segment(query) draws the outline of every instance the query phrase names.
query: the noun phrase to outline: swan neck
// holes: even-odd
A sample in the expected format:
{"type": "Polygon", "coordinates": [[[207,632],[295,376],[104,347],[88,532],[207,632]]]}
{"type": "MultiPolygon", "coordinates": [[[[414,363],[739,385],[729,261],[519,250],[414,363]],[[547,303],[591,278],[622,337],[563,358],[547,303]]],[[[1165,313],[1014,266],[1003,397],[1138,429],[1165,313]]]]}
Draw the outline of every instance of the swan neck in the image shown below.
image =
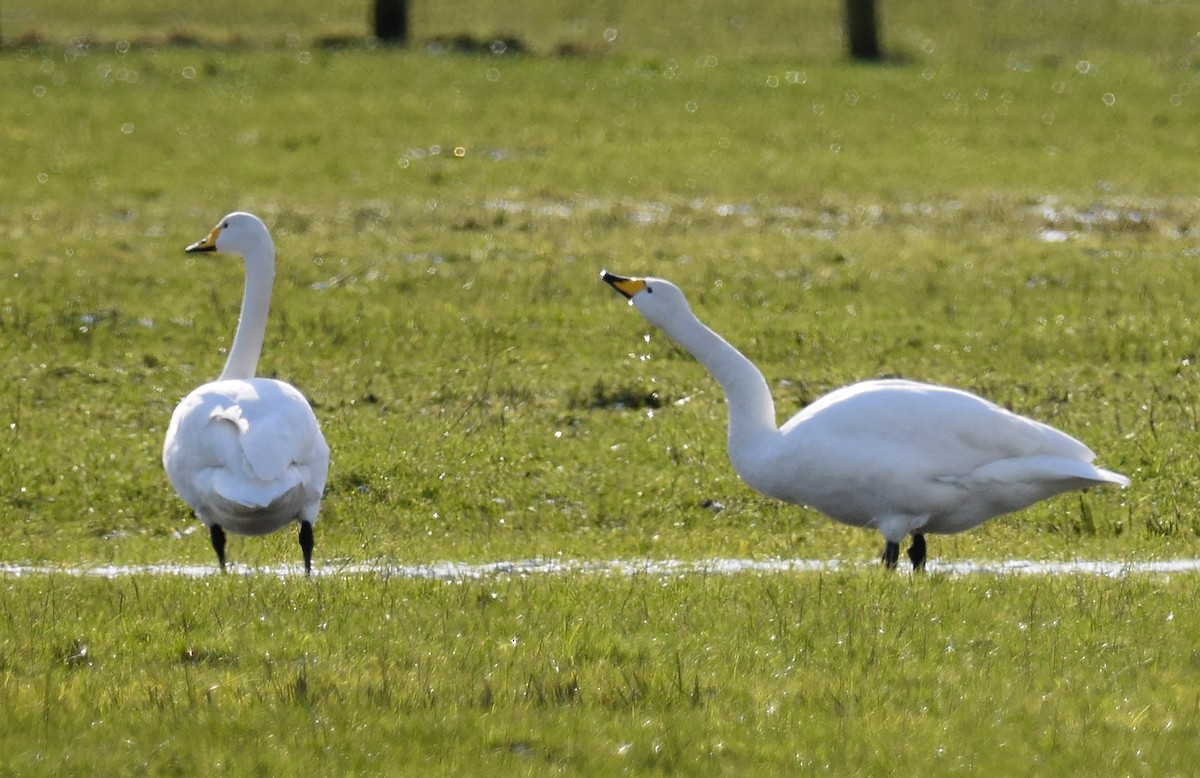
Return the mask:
{"type": "Polygon", "coordinates": [[[663,330],[701,362],[720,385],[725,395],[729,416],[729,444],[731,456],[736,456],[736,452],[758,448],[777,433],[774,403],[767,383],[760,370],[738,350],[692,315],[663,330]]]}
{"type": "Polygon", "coordinates": [[[274,250],[270,243],[248,252],[243,257],[246,275],[242,305],[237,328],[227,361],[221,375],[221,379],[249,379],[254,377],[264,341],[274,276],[274,250]]]}

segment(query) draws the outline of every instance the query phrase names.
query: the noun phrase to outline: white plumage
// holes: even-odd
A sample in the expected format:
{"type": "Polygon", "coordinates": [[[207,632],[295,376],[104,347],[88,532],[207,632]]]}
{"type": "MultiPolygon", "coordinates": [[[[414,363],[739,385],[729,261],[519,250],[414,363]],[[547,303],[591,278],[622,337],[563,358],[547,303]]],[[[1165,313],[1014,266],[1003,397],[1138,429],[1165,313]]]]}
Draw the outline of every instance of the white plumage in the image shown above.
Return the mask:
{"type": "Polygon", "coordinates": [[[894,567],[904,535],[914,536],[908,553],[916,569],[925,561],[925,533],[948,534],[970,529],[992,517],[1015,511],[1060,493],[1106,483],[1129,485],[1126,476],[1093,466],[1094,453],[1078,440],[1049,426],[1015,414],[966,391],[905,380],[864,381],[833,391],[817,400],[777,428],[774,403],[764,377],[748,359],[694,316],[681,291],[667,280],[626,278],[604,272],[601,277],[629,300],[647,320],[685,348],[707,368],[725,392],[729,414],[728,443],[730,461],[746,484],[770,497],[814,508],[847,525],[877,528],[885,538],[884,563],[894,567]]]}
{"type": "Polygon", "coordinates": [[[206,238],[186,248],[188,252],[220,252],[242,256],[247,277],[241,312],[232,348],[220,378],[195,389],[180,402],[172,416],[163,447],[163,463],[172,486],[209,530],[221,567],[225,567],[225,530],[244,535],[262,535],[297,521],[306,572],[311,572],[313,533],[329,465],[329,450],[308,401],[296,388],[282,381],[254,377],[264,338],[274,274],[275,250],[266,226],[252,214],[237,212],[227,215],[206,238]]]}

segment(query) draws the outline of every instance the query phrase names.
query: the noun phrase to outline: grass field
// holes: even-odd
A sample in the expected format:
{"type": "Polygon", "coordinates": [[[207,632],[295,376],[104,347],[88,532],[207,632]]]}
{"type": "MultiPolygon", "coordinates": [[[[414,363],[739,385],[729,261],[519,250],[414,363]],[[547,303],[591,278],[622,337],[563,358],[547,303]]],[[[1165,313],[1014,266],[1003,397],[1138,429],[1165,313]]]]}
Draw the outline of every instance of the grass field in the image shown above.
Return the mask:
{"type": "Polygon", "coordinates": [[[160,578],[93,580],[42,578],[21,582],[23,605],[6,598],[3,614],[6,637],[6,699],[1,743],[11,772],[289,774],[303,772],[371,774],[585,773],[790,774],[807,771],[875,775],[920,768],[933,774],[1005,770],[1025,774],[1187,774],[1195,748],[1197,579],[992,579],[869,575],[849,574],[626,579],[595,577],[469,581],[457,584],[357,577],[284,580],[227,576],[187,585],[160,578]]]}
{"type": "Polygon", "coordinates": [[[756,495],[736,479],[724,454],[724,400],[703,369],[649,326],[597,278],[600,269],[668,277],[685,289],[700,316],[755,360],[773,386],[781,420],[827,390],[861,379],[893,374],[965,387],[1080,437],[1134,486],[1061,497],[959,536],[930,538],[933,560],[1092,559],[1127,561],[1197,556],[1196,228],[1200,222],[1200,9],[1188,2],[988,2],[950,14],[917,3],[882,3],[887,64],[871,68],[842,62],[836,3],[683,3],[656,19],[639,3],[416,4],[414,47],[388,50],[365,40],[366,3],[221,3],[175,7],[130,0],[87,9],[50,0],[0,5],[0,185],[0,478],[1,564],[77,567],[144,564],[216,565],[208,541],[161,473],[161,438],[177,399],[219,371],[236,322],[242,275],[234,260],[183,254],[227,210],[254,210],[273,228],[281,259],[261,372],[292,381],[311,398],[334,455],[315,553],[321,568],[391,562],[741,558],[847,560],[838,571],[713,575],[501,575],[451,582],[329,572],[308,580],[253,571],[299,561],[293,533],[229,541],[236,576],[2,575],[0,585],[0,774],[395,773],[867,774],[906,772],[1181,774],[1197,761],[1197,576],[889,575],[871,566],[881,539],[756,495]],[[530,54],[459,54],[433,41],[457,34],[521,39],[530,54]]]}

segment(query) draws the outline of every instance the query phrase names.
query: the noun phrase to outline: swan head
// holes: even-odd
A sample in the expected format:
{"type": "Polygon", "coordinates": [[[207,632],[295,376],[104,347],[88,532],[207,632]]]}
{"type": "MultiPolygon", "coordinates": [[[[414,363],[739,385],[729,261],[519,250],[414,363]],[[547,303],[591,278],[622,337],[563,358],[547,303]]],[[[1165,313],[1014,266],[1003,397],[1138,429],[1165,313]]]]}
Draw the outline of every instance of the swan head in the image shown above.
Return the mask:
{"type": "Polygon", "coordinates": [[[605,270],[601,272],[601,278],[626,298],[651,323],[661,328],[685,315],[691,315],[690,308],[682,291],[672,283],[663,279],[649,277],[635,278],[618,276],[605,270]]]}
{"type": "Polygon", "coordinates": [[[258,216],[244,212],[233,212],[224,216],[205,238],[192,244],[184,250],[189,253],[206,252],[219,252],[232,254],[247,258],[273,253],[273,246],[268,229],[258,216]]]}

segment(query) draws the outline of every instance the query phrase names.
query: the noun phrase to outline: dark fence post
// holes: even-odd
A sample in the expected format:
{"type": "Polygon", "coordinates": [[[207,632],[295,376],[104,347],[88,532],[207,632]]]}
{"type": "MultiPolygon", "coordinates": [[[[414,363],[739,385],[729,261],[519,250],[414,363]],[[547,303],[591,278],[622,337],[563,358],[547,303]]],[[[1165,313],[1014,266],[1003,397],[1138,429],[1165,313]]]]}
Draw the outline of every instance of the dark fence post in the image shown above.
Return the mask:
{"type": "Polygon", "coordinates": [[[402,45],[408,43],[408,0],[374,0],[373,26],[375,38],[381,40],[402,45]]]}
{"type": "Polygon", "coordinates": [[[876,0],[845,0],[845,24],[848,47],[851,58],[860,61],[879,61],[882,57],[878,40],[878,21],[876,11],[876,0]]]}

